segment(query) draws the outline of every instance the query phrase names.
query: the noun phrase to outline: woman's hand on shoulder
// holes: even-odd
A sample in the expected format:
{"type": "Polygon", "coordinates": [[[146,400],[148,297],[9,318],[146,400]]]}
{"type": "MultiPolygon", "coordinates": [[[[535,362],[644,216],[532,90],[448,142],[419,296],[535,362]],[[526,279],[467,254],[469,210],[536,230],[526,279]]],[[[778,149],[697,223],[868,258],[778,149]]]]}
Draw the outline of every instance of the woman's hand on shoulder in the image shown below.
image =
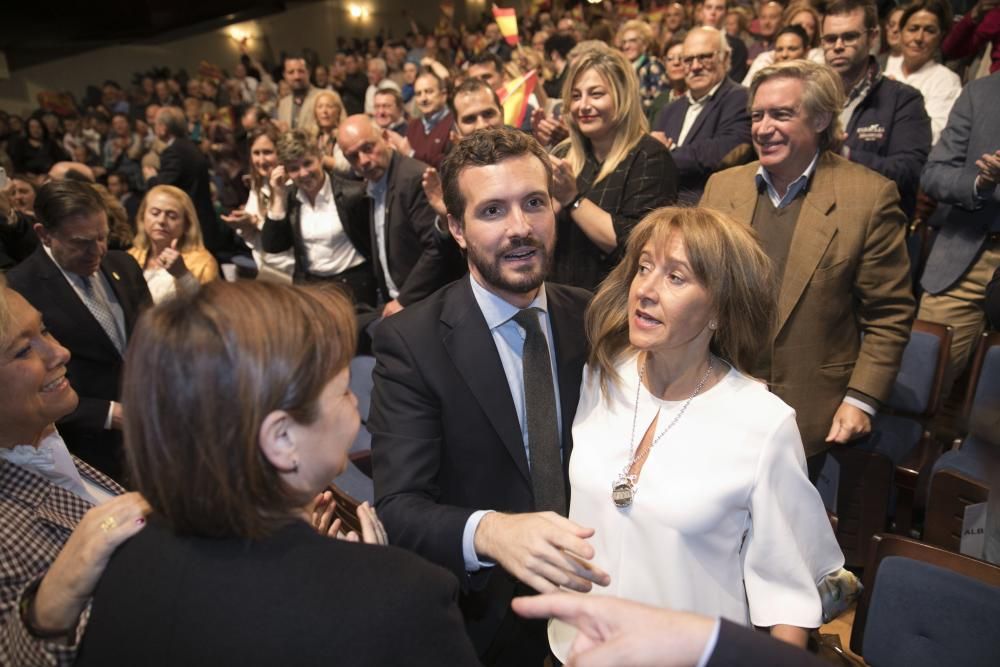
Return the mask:
{"type": "Polygon", "coordinates": [[[115,549],[145,527],[145,518],[152,509],[138,492],[131,492],[116,497],[89,510],[74,530],[42,580],[34,599],[32,625],[36,629],[46,631],[72,630],[80,613],[91,595],[115,549]]]}

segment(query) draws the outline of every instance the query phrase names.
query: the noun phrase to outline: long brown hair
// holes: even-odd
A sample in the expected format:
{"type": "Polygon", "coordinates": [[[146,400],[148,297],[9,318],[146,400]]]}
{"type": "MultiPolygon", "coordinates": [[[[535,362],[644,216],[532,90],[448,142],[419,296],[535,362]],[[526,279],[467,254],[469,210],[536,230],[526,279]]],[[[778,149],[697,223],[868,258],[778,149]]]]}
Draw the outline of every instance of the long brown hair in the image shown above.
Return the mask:
{"type": "Polygon", "coordinates": [[[309,501],[286,485],[259,446],[260,428],[267,414],[282,409],[298,423],[308,425],[317,419],[317,401],[328,382],[347,366],[354,352],[354,318],[351,303],[338,289],[290,286],[260,281],[214,282],[191,294],[181,294],[143,314],[127,352],[123,382],[124,436],[132,481],[154,509],[177,533],[222,538],[261,538],[288,522],[309,501]]]}
{"type": "Polygon", "coordinates": [[[710,342],[710,351],[745,373],[749,373],[760,351],[769,343],[777,309],[776,284],[770,260],[761,248],[752,229],[715,210],[704,208],[664,207],[651,212],[633,230],[628,239],[623,259],[600,285],[586,312],[585,325],[591,348],[589,365],[600,373],[602,391],[607,395],[610,385],[620,380],[614,368],[631,348],[629,340],[629,293],[643,249],[650,244],[657,248],[665,247],[673,234],[681,234],[694,276],[710,293],[718,318],[718,327],[710,342]]]}

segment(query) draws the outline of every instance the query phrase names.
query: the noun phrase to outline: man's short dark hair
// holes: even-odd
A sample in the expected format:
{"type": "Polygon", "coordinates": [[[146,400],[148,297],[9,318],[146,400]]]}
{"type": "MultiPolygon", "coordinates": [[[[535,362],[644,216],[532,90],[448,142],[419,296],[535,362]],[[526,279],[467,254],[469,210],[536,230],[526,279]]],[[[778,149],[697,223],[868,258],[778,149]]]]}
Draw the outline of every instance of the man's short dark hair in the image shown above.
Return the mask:
{"type": "Polygon", "coordinates": [[[558,52],[561,58],[565,59],[570,51],[576,44],[576,40],[572,35],[557,33],[547,38],[544,44],[545,56],[547,59],[553,51],[558,52]]]}
{"type": "Polygon", "coordinates": [[[40,188],[37,195],[34,208],[36,219],[46,230],[55,231],[69,217],[108,211],[98,191],[88,182],[69,179],[56,181],[50,181],[40,188]]]}
{"type": "Polygon", "coordinates": [[[448,98],[448,106],[453,117],[457,120],[458,116],[454,102],[456,97],[461,94],[472,94],[484,90],[488,91],[497,107],[502,113],[503,109],[502,105],[496,92],[491,86],[481,79],[473,77],[469,77],[464,80],[454,91],[448,98]]]}
{"type": "Polygon", "coordinates": [[[405,103],[401,94],[396,88],[386,87],[388,88],[377,89],[374,94],[374,97],[383,96],[392,96],[397,107],[401,111],[405,111],[405,103]]]}
{"type": "Polygon", "coordinates": [[[864,14],[864,27],[869,31],[874,30],[879,27],[878,16],[878,11],[875,3],[871,0],[830,0],[825,7],[824,17],[836,15],[843,15],[851,13],[858,9],[862,9],[864,14]]]}
{"type": "Polygon", "coordinates": [[[460,141],[449,151],[441,165],[443,196],[448,213],[464,226],[463,217],[466,203],[458,183],[460,174],[465,168],[494,165],[508,159],[530,154],[539,159],[545,169],[547,178],[546,190],[550,192],[552,187],[552,169],[548,155],[541,146],[531,135],[509,127],[477,130],[460,141]]]}
{"type": "Polygon", "coordinates": [[[478,65],[492,64],[498,74],[502,75],[504,71],[504,61],[497,55],[489,51],[485,51],[481,53],[473,56],[469,60],[469,66],[478,65]]]}

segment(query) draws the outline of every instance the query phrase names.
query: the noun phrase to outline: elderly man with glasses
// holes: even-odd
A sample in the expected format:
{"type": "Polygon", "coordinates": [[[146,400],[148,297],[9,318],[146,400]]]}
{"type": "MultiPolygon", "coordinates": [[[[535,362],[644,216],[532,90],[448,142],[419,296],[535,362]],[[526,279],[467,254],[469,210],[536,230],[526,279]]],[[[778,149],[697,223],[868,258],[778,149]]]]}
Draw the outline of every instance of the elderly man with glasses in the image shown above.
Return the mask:
{"type": "Polygon", "coordinates": [[[931,142],[931,125],[920,93],[914,88],[883,76],[875,57],[869,54],[879,32],[877,11],[871,0],[834,0],[828,6],[822,25],[822,46],[827,64],[840,75],[846,97],[840,118],[844,133],[844,142],[840,152],[842,156],[870,168],[896,183],[900,193],[901,207],[908,217],[912,217],[916,206],[920,174],[929,154],[931,142]]]}
{"type": "Polygon", "coordinates": [[[710,175],[718,170],[746,162],[751,156],[747,90],[725,76],[729,66],[730,50],[724,34],[715,28],[693,28],[684,39],[683,56],[687,94],[662,109],[653,125],[653,136],[670,148],[679,173],[679,202],[696,204],[710,175]]]}

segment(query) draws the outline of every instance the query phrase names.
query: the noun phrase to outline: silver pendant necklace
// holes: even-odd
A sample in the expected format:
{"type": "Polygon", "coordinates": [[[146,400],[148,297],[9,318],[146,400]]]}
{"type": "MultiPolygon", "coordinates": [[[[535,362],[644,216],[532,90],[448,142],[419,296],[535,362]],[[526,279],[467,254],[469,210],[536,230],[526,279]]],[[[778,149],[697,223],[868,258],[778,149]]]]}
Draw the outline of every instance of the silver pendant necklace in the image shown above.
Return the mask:
{"type": "Polygon", "coordinates": [[[631,506],[637,493],[638,487],[638,476],[629,472],[636,464],[644,460],[655,445],[680,419],[686,411],[692,401],[700,392],[710,376],[713,369],[713,359],[709,354],[709,363],[706,371],[692,394],[684,403],[679,411],[665,429],[655,436],[649,447],[640,453],[638,446],[635,440],[639,398],[644,379],[645,362],[641,363],[639,368],[630,448],[632,453],[627,463],[613,482],[611,496],[615,506],[621,509],[631,506]]]}

